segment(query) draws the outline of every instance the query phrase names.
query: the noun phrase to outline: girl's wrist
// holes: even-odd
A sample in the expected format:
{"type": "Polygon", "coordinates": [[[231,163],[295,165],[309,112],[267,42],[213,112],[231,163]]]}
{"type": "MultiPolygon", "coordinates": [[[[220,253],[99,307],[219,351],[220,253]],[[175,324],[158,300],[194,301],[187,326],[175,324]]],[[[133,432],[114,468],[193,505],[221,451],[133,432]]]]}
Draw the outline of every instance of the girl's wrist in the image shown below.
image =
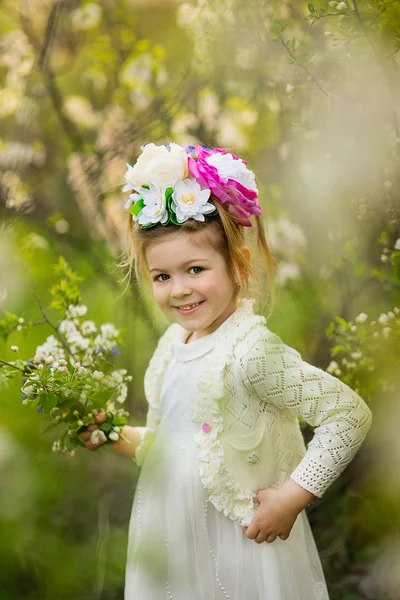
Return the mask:
{"type": "Polygon", "coordinates": [[[139,434],[133,426],[125,425],[122,429],[120,439],[112,444],[113,448],[118,452],[123,455],[130,457],[134,456],[137,447],[140,443],[141,439],[139,434]]]}
{"type": "Polygon", "coordinates": [[[288,507],[292,511],[298,514],[304,510],[312,501],[316,499],[316,496],[302,487],[293,480],[289,478],[279,490],[282,500],[288,507]]]}

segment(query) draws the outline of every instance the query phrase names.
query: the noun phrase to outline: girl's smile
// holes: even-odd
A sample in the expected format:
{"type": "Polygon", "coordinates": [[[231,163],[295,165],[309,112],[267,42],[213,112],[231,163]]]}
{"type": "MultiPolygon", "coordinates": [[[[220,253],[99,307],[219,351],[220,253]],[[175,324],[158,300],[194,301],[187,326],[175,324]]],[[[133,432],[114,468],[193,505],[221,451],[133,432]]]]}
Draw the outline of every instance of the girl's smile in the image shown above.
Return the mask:
{"type": "Polygon", "coordinates": [[[197,311],[200,307],[205,301],[202,301],[193,305],[188,305],[192,307],[190,308],[184,308],[176,307],[179,313],[186,316],[186,315],[191,314],[192,314],[197,311]]]}

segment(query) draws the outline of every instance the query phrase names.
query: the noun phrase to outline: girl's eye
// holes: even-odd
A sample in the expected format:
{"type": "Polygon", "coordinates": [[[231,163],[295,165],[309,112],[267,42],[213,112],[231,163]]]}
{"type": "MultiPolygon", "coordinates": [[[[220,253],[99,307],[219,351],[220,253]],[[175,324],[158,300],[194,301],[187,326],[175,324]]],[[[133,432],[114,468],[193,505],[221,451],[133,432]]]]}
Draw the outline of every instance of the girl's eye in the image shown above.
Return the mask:
{"type": "MultiPolygon", "coordinates": [[[[165,277],[169,277],[167,274],[163,273],[159,274],[161,275],[156,276],[155,281],[158,281],[163,282],[167,280],[165,279],[161,279],[160,281],[160,277],[167,276],[165,277]]],[[[194,266],[189,269],[189,270],[196,269],[200,269],[200,272],[204,270],[202,267],[196,266],[194,266]]],[[[199,274],[199,272],[198,272],[194,274],[199,274]]]]}
{"type": "Polygon", "coordinates": [[[203,268],[198,266],[194,266],[190,268],[190,270],[193,269],[200,269],[202,272],[203,268]]]}
{"type": "MultiPolygon", "coordinates": [[[[155,280],[158,281],[160,281],[160,280],[159,278],[167,274],[161,274],[157,276],[155,280]]],[[[163,279],[162,279],[161,281],[166,281],[163,279]]]]}

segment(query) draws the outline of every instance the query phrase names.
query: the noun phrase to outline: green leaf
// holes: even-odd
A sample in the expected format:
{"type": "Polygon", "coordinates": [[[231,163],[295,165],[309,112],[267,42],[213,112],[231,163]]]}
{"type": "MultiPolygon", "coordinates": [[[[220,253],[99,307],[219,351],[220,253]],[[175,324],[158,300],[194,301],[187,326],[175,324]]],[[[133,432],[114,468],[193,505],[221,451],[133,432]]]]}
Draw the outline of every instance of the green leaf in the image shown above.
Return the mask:
{"type": "Polygon", "coordinates": [[[57,405],[57,396],[53,394],[42,394],[38,399],[39,403],[43,408],[45,412],[48,412],[57,405]]]}
{"type": "Polygon", "coordinates": [[[107,390],[102,390],[94,393],[94,394],[89,397],[89,400],[97,407],[104,407],[106,403],[111,397],[113,393],[113,389],[105,389],[107,390]]]}

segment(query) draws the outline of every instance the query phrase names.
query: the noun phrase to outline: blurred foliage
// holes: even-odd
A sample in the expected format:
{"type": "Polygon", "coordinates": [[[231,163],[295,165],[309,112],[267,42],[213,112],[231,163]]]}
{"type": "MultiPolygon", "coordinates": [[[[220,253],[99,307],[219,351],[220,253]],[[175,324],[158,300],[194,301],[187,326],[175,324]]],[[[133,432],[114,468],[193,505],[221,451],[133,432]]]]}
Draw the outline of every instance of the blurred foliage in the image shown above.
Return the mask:
{"type": "MultiPolygon", "coordinates": [[[[125,292],[117,261],[128,240],[121,191],[126,162],[133,163],[143,142],[191,144],[197,142],[226,147],[247,159],[257,175],[270,243],[279,262],[280,295],[269,325],[308,360],[332,371],[358,389],[374,410],[374,427],[361,452],[320,501],[312,504],[308,512],[326,572],[332,600],[398,599],[399,526],[400,452],[395,426],[400,416],[398,397],[398,308],[400,304],[399,99],[400,2],[391,0],[303,3],[296,0],[194,0],[188,3],[169,0],[108,0],[104,2],[33,0],[21,3],[4,0],[0,7],[0,271],[0,302],[4,310],[33,320],[36,308],[33,286],[47,304],[46,292],[52,283],[50,266],[61,254],[84,279],[82,297],[96,318],[126,329],[126,345],[120,358],[133,377],[128,405],[134,425],[144,422],[143,372],[165,324],[153,306],[150,293],[142,298],[134,281],[125,292]]],[[[1,599],[110,599],[122,597],[128,516],[137,474],[130,461],[111,455],[53,456],[39,416],[22,407],[17,383],[2,395],[2,425],[0,431],[0,525],[1,599]]],[[[0,347],[1,356],[12,358],[9,345],[20,345],[32,354],[44,334],[21,329],[0,347]]],[[[258,261],[251,230],[247,241],[258,261]]],[[[304,426],[306,440],[313,434],[304,426]]]]}

